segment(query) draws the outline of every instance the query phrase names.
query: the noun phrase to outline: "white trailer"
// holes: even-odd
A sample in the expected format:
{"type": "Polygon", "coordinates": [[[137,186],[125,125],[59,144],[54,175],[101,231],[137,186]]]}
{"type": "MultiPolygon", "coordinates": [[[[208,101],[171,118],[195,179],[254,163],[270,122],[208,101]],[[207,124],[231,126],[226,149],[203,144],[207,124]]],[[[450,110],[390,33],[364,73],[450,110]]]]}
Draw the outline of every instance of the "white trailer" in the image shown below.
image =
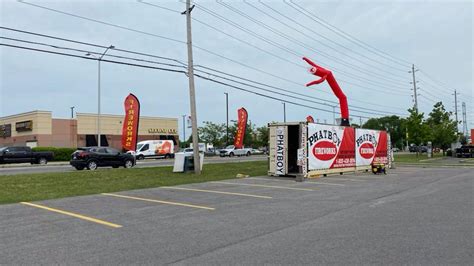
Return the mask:
{"type": "Polygon", "coordinates": [[[349,127],[302,122],[282,123],[269,124],[269,166],[268,175],[273,176],[292,176],[301,179],[330,174],[340,174],[362,170],[370,170],[372,164],[386,164],[390,166],[391,161],[390,146],[390,135],[383,131],[360,129],[349,127]]]}

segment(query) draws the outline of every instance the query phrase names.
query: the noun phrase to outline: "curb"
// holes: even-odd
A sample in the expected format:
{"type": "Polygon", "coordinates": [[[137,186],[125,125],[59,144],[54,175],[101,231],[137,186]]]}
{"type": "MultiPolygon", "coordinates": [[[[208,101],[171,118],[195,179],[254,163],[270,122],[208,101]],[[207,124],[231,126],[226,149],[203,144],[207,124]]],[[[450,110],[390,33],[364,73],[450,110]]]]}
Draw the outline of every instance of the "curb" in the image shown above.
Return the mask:
{"type": "MultiPolygon", "coordinates": [[[[0,165],[0,169],[3,168],[10,168],[27,167],[43,167],[42,165],[26,163],[20,163],[22,164],[15,163],[17,164],[10,164],[0,165]]],[[[48,164],[44,166],[60,166],[69,165],[69,161],[67,161],[62,162],[48,162],[48,164]]]]}

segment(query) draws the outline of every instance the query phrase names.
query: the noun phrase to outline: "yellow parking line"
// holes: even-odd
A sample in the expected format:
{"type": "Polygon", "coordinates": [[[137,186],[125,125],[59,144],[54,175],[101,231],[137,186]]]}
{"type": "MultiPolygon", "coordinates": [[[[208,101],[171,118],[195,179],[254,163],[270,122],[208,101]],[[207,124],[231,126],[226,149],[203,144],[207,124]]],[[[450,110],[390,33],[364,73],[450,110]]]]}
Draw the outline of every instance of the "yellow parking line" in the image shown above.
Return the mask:
{"type": "Polygon", "coordinates": [[[57,209],[52,208],[37,204],[35,204],[27,202],[20,202],[21,204],[30,206],[58,213],[84,220],[96,223],[115,228],[120,228],[123,226],[116,224],[115,224],[101,220],[94,218],[74,213],[57,209]]]}
{"type": "Polygon", "coordinates": [[[137,200],[151,202],[164,204],[180,206],[195,208],[210,210],[215,210],[215,208],[214,208],[203,206],[188,204],[176,202],[165,201],[152,199],[136,197],[122,195],[109,193],[102,193],[102,195],[109,196],[117,197],[121,198],[137,200]]]}
{"type": "Polygon", "coordinates": [[[330,183],[321,182],[317,181],[306,181],[306,182],[314,184],[326,185],[335,186],[345,186],[344,184],[330,183]]]}
{"type": "Polygon", "coordinates": [[[268,199],[272,199],[272,197],[266,196],[256,195],[239,193],[229,192],[220,191],[212,190],[207,190],[197,189],[178,187],[161,187],[159,188],[168,189],[182,190],[189,191],[204,192],[208,193],[212,193],[230,195],[241,196],[259,198],[268,199]]]}
{"type": "Polygon", "coordinates": [[[345,178],[331,177],[327,177],[325,178],[321,178],[319,179],[330,180],[334,180],[332,181],[336,180],[349,181],[361,182],[365,182],[366,180],[357,179],[345,178]]]}
{"type": "Polygon", "coordinates": [[[289,187],[275,186],[264,185],[256,184],[241,183],[231,182],[214,181],[210,183],[226,184],[235,185],[247,186],[262,187],[269,188],[286,189],[290,190],[309,191],[316,191],[312,189],[300,188],[289,187]]]}

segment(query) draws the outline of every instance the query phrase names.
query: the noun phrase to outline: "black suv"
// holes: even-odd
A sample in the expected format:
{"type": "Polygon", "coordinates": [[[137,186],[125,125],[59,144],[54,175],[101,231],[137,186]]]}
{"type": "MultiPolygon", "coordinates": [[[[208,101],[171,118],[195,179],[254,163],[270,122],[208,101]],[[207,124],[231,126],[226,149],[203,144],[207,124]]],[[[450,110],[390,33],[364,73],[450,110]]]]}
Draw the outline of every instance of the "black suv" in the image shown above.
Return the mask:
{"type": "Polygon", "coordinates": [[[123,166],[126,168],[131,168],[136,164],[135,157],[131,154],[127,153],[123,153],[115,149],[107,147],[83,147],[85,148],[80,148],[72,154],[70,164],[78,170],[82,170],[86,168],[90,170],[95,170],[101,166],[112,166],[113,168],[117,168],[123,166]]]}

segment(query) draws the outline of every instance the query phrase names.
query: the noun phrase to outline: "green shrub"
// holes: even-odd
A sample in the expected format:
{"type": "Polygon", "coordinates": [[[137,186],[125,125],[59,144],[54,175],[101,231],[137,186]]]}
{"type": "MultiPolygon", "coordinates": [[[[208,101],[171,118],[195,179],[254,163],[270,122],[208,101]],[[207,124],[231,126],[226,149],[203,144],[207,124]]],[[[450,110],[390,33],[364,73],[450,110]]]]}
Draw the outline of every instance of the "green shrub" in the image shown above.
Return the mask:
{"type": "Polygon", "coordinates": [[[45,151],[49,151],[54,153],[54,157],[53,161],[69,161],[71,158],[71,154],[77,149],[75,148],[65,148],[47,147],[36,147],[31,150],[38,152],[45,151]]]}

